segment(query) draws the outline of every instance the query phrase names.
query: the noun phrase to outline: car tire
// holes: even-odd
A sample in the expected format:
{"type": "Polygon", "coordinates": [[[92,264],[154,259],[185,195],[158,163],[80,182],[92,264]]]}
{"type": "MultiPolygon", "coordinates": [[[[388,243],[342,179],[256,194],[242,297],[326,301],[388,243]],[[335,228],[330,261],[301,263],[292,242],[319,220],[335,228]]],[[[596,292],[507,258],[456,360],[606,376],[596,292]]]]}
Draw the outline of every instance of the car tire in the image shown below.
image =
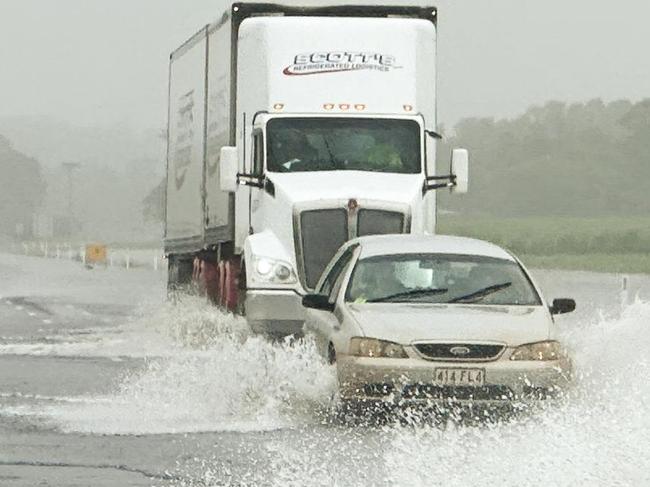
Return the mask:
{"type": "Polygon", "coordinates": [[[336,351],[334,345],[330,342],[328,346],[327,358],[329,365],[335,365],[336,363],[336,351]]]}

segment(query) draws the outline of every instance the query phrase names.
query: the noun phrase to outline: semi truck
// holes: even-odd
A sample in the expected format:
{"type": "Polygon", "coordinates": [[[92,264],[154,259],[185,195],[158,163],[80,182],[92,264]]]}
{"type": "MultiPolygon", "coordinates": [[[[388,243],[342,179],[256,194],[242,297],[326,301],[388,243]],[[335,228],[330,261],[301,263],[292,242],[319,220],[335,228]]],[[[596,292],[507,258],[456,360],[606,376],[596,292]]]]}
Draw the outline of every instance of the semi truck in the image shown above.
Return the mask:
{"type": "Polygon", "coordinates": [[[168,262],[168,283],[171,291],[194,286],[223,308],[246,316],[252,330],[269,335],[287,335],[300,332],[304,319],[302,296],[312,291],[327,263],[345,241],[362,235],[436,232],[436,189],[446,188],[461,193],[468,190],[468,151],[454,148],[450,163],[440,175],[437,170],[436,72],[437,8],[428,6],[385,6],[367,2],[361,5],[315,1],[304,7],[259,3],[233,3],[217,21],[207,25],[171,54],[169,72],[168,144],[164,247],[168,262]]]}

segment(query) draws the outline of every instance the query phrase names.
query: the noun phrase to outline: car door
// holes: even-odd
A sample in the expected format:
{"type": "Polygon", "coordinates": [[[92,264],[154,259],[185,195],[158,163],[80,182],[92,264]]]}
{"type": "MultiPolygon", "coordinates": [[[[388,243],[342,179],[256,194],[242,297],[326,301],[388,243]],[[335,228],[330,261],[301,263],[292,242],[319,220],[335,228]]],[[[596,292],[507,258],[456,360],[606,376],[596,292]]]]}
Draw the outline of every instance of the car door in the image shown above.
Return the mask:
{"type": "MultiPolygon", "coordinates": [[[[329,270],[325,271],[325,276],[321,283],[317,286],[316,293],[328,296],[329,303],[335,303],[336,301],[349,266],[353,260],[358,245],[353,245],[344,250],[340,255],[333,260],[333,263],[328,266],[329,270]]],[[[336,311],[332,312],[310,309],[307,312],[307,319],[305,325],[305,331],[314,335],[318,349],[325,356],[327,356],[328,346],[332,339],[332,335],[340,329],[340,325],[336,311]]]]}

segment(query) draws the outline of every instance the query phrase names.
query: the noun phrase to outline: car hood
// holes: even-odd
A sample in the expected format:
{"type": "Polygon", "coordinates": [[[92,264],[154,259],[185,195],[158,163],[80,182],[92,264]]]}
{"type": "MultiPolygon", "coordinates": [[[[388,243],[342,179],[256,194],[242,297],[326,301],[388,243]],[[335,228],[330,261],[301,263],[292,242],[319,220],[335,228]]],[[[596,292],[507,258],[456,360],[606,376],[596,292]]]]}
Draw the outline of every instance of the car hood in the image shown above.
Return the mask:
{"type": "Polygon", "coordinates": [[[405,304],[374,304],[349,304],[348,309],[366,336],[407,344],[418,341],[503,342],[511,346],[515,346],[549,339],[551,330],[551,321],[547,311],[541,306],[504,306],[443,304],[439,305],[405,304]]]}

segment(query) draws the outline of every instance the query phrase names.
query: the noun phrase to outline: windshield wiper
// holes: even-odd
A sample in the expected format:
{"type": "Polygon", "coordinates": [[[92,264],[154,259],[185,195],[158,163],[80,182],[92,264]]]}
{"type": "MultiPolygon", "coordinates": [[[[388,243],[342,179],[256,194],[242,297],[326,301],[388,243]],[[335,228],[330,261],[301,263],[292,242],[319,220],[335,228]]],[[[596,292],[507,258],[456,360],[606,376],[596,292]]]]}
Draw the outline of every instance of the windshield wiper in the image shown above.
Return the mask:
{"type": "Polygon", "coordinates": [[[426,289],[415,289],[408,291],[370,300],[366,301],[369,303],[388,302],[402,298],[414,297],[432,295],[443,294],[448,292],[448,288],[428,288],[426,289]]]}
{"type": "Polygon", "coordinates": [[[466,295],[457,297],[449,301],[449,303],[466,302],[472,302],[509,287],[512,285],[512,282],[504,282],[506,283],[497,284],[486,287],[466,295]]]}
{"type": "Polygon", "coordinates": [[[341,164],[339,160],[335,157],[331,148],[329,140],[327,137],[323,136],[323,140],[330,158],[330,162],[333,168],[336,169],[340,169],[341,164]]]}

